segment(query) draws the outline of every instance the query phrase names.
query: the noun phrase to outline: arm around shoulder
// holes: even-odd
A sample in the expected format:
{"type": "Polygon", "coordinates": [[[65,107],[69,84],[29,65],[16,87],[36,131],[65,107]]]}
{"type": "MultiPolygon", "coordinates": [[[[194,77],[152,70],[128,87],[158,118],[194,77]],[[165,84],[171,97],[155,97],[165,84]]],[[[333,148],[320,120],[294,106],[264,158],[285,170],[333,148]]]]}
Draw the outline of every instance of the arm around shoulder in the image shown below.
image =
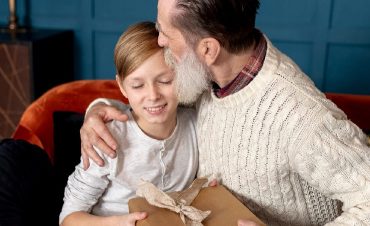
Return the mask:
{"type": "Polygon", "coordinates": [[[103,98],[100,98],[96,99],[90,103],[86,110],[86,113],[90,111],[90,109],[97,105],[101,104],[109,106],[112,106],[118,109],[123,112],[129,108],[129,105],[127,105],[122,102],[118,100],[112,99],[103,98]]]}
{"type": "Polygon", "coordinates": [[[125,121],[129,118],[127,115],[123,113],[124,109],[127,109],[129,106],[121,102],[116,100],[100,98],[93,101],[89,106],[87,110],[85,115],[85,119],[83,125],[80,130],[81,142],[81,153],[84,160],[84,168],[87,169],[90,163],[89,158],[94,159],[92,160],[102,167],[104,164],[103,160],[96,153],[93,148],[93,145],[103,150],[103,152],[112,157],[115,157],[115,152],[117,144],[107,128],[105,123],[112,120],[125,121]]]}

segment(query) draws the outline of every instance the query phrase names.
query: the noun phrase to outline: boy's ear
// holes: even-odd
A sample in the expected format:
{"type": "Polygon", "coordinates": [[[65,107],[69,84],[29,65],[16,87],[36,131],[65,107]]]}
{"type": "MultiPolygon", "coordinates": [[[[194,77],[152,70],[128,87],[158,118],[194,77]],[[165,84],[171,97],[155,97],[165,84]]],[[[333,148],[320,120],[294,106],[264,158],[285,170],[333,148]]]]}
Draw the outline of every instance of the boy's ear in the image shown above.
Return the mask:
{"type": "Polygon", "coordinates": [[[116,81],[122,94],[126,97],[124,98],[127,98],[127,95],[123,87],[123,82],[119,76],[117,74],[116,77],[116,81]]]}
{"type": "Polygon", "coordinates": [[[208,66],[210,66],[215,63],[220,54],[221,48],[219,41],[214,38],[208,37],[210,38],[205,38],[201,39],[199,43],[197,48],[197,52],[206,64],[208,66]]]}

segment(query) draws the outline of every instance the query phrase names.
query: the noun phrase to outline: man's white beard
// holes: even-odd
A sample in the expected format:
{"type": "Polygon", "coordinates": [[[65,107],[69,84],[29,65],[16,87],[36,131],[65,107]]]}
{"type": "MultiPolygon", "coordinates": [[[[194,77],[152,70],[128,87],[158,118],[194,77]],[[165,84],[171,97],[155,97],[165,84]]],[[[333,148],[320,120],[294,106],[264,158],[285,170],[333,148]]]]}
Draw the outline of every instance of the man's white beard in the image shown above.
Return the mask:
{"type": "Polygon", "coordinates": [[[192,105],[205,90],[209,89],[210,85],[210,77],[211,77],[206,68],[198,59],[196,55],[193,50],[188,50],[186,54],[178,64],[176,61],[169,48],[165,48],[165,60],[168,65],[175,71],[176,75],[175,84],[177,92],[178,98],[179,103],[186,105],[192,105]]]}

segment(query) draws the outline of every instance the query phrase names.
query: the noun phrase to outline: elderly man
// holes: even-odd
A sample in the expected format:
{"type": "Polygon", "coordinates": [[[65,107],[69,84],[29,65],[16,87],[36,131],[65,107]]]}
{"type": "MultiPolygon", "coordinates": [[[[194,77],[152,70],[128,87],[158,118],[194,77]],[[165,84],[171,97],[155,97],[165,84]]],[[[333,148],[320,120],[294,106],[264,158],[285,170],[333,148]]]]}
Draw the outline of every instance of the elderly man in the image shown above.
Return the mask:
{"type": "MultiPolygon", "coordinates": [[[[187,104],[196,101],[197,119],[197,131],[199,150],[199,163],[198,176],[204,176],[216,173],[220,174],[222,183],[227,187],[247,206],[268,225],[370,225],[370,171],[369,148],[366,144],[366,137],[359,128],[348,120],[343,112],[339,109],[322,94],[292,60],[275,48],[266,36],[255,28],[255,18],[259,4],[259,0],[158,0],[157,26],[159,31],[158,44],[166,49],[167,62],[176,71],[179,102],[187,104]]],[[[117,109],[102,102],[119,107],[123,105],[108,99],[92,106],[86,115],[85,122],[81,130],[82,152],[86,168],[89,163],[89,157],[99,164],[104,164],[91,146],[96,145],[106,153],[114,156],[115,142],[105,127],[104,122],[114,119],[119,120],[127,119],[117,109]]],[[[247,225],[247,221],[239,221],[239,225],[247,225]]]]}

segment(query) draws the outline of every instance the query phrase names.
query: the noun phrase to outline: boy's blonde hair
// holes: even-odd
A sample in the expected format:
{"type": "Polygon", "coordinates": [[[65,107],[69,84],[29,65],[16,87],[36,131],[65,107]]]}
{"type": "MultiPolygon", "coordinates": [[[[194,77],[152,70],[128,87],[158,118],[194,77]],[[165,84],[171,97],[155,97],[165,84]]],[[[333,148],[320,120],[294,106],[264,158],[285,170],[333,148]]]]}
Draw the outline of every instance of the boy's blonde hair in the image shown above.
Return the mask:
{"type": "Polygon", "coordinates": [[[115,47],[114,54],[114,60],[118,77],[122,80],[128,75],[137,69],[143,62],[156,53],[162,49],[158,45],[157,39],[158,37],[158,33],[153,22],[140,22],[140,23],[130,26],[121,36],[117,42],[115,47]]]}

